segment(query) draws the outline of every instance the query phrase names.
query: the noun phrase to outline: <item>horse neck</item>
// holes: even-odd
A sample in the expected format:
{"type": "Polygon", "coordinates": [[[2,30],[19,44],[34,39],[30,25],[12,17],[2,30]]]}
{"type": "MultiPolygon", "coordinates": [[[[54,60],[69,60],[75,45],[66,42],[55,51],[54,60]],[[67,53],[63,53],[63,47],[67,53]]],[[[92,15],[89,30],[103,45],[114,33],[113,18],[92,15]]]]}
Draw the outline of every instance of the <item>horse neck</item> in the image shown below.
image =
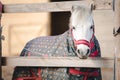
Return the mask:
{"type": "Polygon", "coordinates": [[[71,47],[69,48],[73,50],[74,51],[71,51],[75,53],[75,49],[74,45],[75,47],[73,40],[72,34],[71,33],[71,29],[69,29],[68,32],[67,40],[68,42],[68,47],[71,47]]]}

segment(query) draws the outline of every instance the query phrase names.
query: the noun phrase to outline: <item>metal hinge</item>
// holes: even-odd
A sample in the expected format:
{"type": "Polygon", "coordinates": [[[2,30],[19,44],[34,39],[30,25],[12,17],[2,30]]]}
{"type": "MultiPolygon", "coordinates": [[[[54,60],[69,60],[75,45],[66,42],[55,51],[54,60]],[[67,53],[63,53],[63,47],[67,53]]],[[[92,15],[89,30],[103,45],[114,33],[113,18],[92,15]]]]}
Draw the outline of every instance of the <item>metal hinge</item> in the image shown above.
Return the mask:
{"type": "Polygon", "coordinates": [[[1,40],[5,40],[5,36],[3,35],[1,35],[0,38],[1,40]]]}
{"type": "Polygon", "coordinates": [[[116,31],[114,27],[113,31],[113,35],[116,36],[119,34],[120,34],[120,26],[116,31]]]}
{"type": "Polygon", "coordinates": [[[2,27],[0,25],[0,34],[1,36],[0,35],[0,40],[5,40],[5,36],[3,35],[1,35],[2,33],[2,27]]]}

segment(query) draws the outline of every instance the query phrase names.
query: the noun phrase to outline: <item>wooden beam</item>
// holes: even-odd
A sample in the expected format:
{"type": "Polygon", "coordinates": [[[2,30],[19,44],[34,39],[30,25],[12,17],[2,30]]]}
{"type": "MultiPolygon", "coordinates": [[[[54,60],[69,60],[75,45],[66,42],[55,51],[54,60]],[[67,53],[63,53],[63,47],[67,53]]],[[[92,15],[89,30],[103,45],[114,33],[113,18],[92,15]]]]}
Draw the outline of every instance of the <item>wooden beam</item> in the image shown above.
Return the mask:
{"type": "Polygon", "coordinates": [[[114,45],[115,49],[115,61],[114,66],[115,64],[114,69],[114,75],[115,73],[114,77],[115,79],[113,80],[120,80],[120,64],[119,66],[120,61],[119,63],[117,59],[118,59],[118,56],[120,56],[120,33],[118,32],[117,32],[120,27],[120,0],[115,0],[115,5],[114,3],[115,8],[115,12],[113,13],[115,13],[114,20],[115,21],[114,25],[115,29],[115,33],[117,33],[119,34],[115,36],[115,42],[114,40],[115,44],[115,47],[114,45]]]}
{"type": "Polygon", "coordinates": [[[113,0],[93,0],[94,2],[94,6],[95,4],[96,9],[104,10],[105,9],[113,9],[113,0]]]}
{"type": "MultiPolygon", "coordinates": [[[[1,65],[6,66],[39,66],[44,67],[42,66],[47,67],[96,67],[109,68],[113,68],[113,59],[111,58],[92,58],[84,59],[80,59],[77,57],[49,57],[45,58],[41,57],[4,57],[3,56],[2,61],[5,61],[1,63],[3,64],[1,65]]],[[[119,60],[120,62],[120,59],[119,60]]]]}
{"type": "Polygon", "coordinates": [[[2,3],[0,1],[0,80],[2,80],[2,69],[1,65],[2,55],[2,44],[1,37],[2,31],[1,22],[2,10],[2,3]]]}
{"type": "MultiPolygon", "coordinates": [[[[60,11],[58,12],[63,11],[70,11],[72,6],[73,5],[77,5],[84,4],[88,6],[90,6],[88,5],[92,2],[88,1],[82,1],[84,0],[80,1],[71,1],[57,2],[42,3],[27,4],[4,4],[4,11],[3,9],[4,13],[18,13],[33,12],[57,12],[60,11]]],[[[95,0],[95,3],[96,9],[112,9],[112,0],[102,0],[102,2],[100,2],[99,0],[95,0]],[[97,2],[99,1],[99,4],[97,2]]]]}

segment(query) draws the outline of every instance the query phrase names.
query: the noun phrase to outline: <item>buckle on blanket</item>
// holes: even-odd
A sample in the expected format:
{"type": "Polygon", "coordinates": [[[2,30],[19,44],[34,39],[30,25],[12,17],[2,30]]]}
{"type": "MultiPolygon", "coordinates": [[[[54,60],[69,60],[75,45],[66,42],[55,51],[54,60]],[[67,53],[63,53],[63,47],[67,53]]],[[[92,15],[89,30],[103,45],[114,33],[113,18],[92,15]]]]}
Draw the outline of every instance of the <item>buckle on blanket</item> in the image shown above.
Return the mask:
{"type": "Polygon", "coordinates": [[[77,70],[73,68],[69,68],[69,73],[73,75],[83,75],[84,76],[84,80],[87,80],[88,77],[98,77],[99,76],[99,72],[98,71],[88,72],[84,72],[77,70]]]}

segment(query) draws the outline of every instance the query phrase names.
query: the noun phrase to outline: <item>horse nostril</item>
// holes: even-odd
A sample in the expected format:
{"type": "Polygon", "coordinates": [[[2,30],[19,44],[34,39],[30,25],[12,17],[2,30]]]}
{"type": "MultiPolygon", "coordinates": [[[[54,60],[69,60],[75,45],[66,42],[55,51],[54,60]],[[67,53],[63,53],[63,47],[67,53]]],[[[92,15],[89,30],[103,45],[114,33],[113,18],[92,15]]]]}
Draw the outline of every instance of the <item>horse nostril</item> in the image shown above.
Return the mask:
{"type": "Polygon", "coordinates": [[[89,54],[90,50],[88,48],[87,51],[87,56],[89,54]]]}
{"type": "Polygon", "coordinates": [[[80,52],[79,48],[78,50],[77,50],[79,54],[80,52]]]}

